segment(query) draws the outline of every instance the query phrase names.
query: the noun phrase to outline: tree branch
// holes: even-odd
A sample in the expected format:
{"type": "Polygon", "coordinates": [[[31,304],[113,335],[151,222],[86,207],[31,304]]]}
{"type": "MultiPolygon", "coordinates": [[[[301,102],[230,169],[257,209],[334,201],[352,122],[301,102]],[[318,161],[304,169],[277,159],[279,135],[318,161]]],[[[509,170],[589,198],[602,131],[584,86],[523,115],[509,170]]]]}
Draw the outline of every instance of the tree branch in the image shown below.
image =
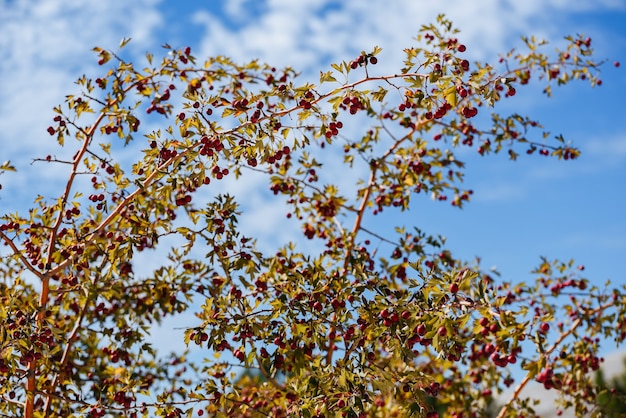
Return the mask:
{"type": "MultiPolygon", "coordinates": [[[[515,389],[511,398],[502,408],[496,418],[503,418],[505,417],[513,402],[518,399],[523,389],[534,376],[529,371],[524,378],[515,389]]],[[[559,337],[549,349],[542,353],[541,358],[548,358],[552,352],[569,336],[583,323],[583,318],[579,317],[571,326],[568,330],[559,336],[559,337]]],[[[615,305],[615,301],[613,301],[594,309],[591,313],[591,315],[596,315],[600,312],[615,305]]]]}
{"type": "Polygon", "coordinates": [[[7,235],[0,231],[0,238],[10,247],[13,252],[19,259],[25,268],[31,272],[39,278],[43,280],[44,276],[41,272],[36,269],[24,256],[14,243],[7,235]]]}
{"type": "Polygon", "coordinates": [[[259,369],[263,375],[273,386],[282,391],[284,391],[285,387],[278,382],[274,377],[267,372],[262,364],[261,360],[258,356],[256,359],[259,367],[259,369]]]}

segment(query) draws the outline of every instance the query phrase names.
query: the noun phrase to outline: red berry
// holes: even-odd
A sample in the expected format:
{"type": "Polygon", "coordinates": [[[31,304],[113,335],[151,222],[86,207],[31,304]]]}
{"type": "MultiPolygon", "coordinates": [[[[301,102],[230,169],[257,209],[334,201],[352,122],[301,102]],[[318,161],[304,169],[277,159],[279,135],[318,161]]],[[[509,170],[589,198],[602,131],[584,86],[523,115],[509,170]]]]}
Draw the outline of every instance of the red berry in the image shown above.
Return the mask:
{"type": "Polygon", "coordinates": [[[541,323],[540,328],[540,332],[545,333],[547,333],[549,330],[550,326],[549,324],[544,322],[545,323],[541,323]]]}
{"type": "Polygon", "coordinates": [[[458,284],[456,283],[452,283],[449,289],[451,293],[456,294],[458,292],[459,288],[458,284]]]}
{"type": "Polygon", "coordinates": [[[614,61],[614,65],[617,69],[617,67],[620,67],[620,62],[616,61],[615,63],[614,61]]]}
{"type": "Polygon", "coordinates": [[[446,330],[445,326],[440,326],[438,330],[438,335],[443,337],[447,335],[447,328],[446,330]]]}
{"type": "Polygon", "coordinates": [[[462,44],[461,44],[457,46],[457,50],[460,52],[465,52],[466,50],[466,46],[462,44]]]}

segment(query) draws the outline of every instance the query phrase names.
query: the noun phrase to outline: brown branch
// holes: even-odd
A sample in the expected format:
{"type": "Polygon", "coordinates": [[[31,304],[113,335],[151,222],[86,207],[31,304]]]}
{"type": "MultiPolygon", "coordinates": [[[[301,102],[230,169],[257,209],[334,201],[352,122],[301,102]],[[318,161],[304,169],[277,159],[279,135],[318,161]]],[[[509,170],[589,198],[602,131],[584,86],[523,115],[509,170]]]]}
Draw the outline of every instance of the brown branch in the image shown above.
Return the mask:
{"type": "Polygon", "coordinates": [[[356,237],[360,229],[364,214],[366,208],[375,183],[377,171],[381,163],[389,156],[394,153],[397,148],[405,141],[410,138],[414,133],[422,128],[428,121],[424,119],[415,124],[415,127],[409,132],[401,138],[395,140],[394,144],[378,159],[374,160],[370,165],[371,171],[367,186],[361,199],[361,203],[358,209],[354,224],[350,236],[348,245],[346,247],[346,255],[344,265],[344,271],[346,271],[349,263],[349,257],[355,244],[356,237]]]}
{"type": "Polygon", "coordinates": [[[383,236],[368,229],[362,226],[361,225],[360,230],[376,238],[383,242],[385,242],[392,245],[398,245],[398,243],[388,239],[383,236]]]}
{"type": "MultiPolygon", "coordinates": [[[[58,366],[59,370],[63,370],[68,361],[70,352],[79,330],[81,329],[82,321],[86,313],[86,312],[91,300],[88,296],[83,305],[73,328],[67,340],[67,344],[64,350],[58,366]]],[[[59,381],[60,371],[57,370],[48,389],[48,394],[53,394],[59,381]]],[[[45,414],[44,416],[48,416],[49,411],[51,404],[52,396],[47,396],[44,408],[45,414]]],[[[91,282],[95,285],[97,281],[95,277],[91,282]]]]}
{"type": "MultiPolygon", "coordinates": [[[[416,124],[413,129],[400,139],[396,139],[393,145],[384,153],[382,157],[370,163],[371,172],[359,207],[356,214],[355,221],[348,239],[349,241],[346,246],[343,269],[345,274],[347,274],[351,255],[356,241],[356,237],[361,227],[362,222],[376,179],[377,173],[381,163],[399,147],[402,143],[408,139],[428,121],[423,120],[416,124]]],[[[330,340],[326,357],[327,364],[331,363],[333,353],[335,349],[334,342],[330,340]]],[[[331,325],[331,331],[334,331],[335,327],[331,325]]]]}
{"type": "MultiPolygon", "coordinates": [[[[510,399],[502,408],[496,418],[504,418],[512,403],[518,399],[523,389],[534,376],[529,371],[524,378],[515,389],[510,399]]],[[[568,330],[559,336],[559,337],[550,348],[540,355],[543,358],[547,358],[561,343],[566,338],[572,334],[583,322],[583,318],[579,317],[571,326],[568,330]]],[[[613,301],[600,306],[592,311],[590,315],[595,315],[610,307],[616,305],[613,301]]]]}
{"type": "MultiPolygon", "coordinates": [[[[96,236],[120,214],[124,208],[130,204],[138,194],[142,192],[144,187],[151,185],[158,175],[165,168],[174,162],[178,158],[180,158],[187,153],[184,152],[169,160],[160,165],[157,169],[146,178],[142,184],[142,187],[139,187],[125,198],[109,215],[109,216],[100,223],[83,241],[83,245],[87,245],[95,240],[96,236]]],[[[62,363],[66,362],[69,355],[69,351],[72,346],[72,342],[80,328],[80,324],[85,313],[89,301],[87,301],[84,306],[76,323],[70,335],[67,345],[63,354],[62,363]]],[[[47,272],[47,276],[49,277],[65,268],[73,261],[75,256],[71,256],[66,259],[55,267],[47,272]]],[[[51,400],[51,393],[46,398],[46,411],[48,410],[51,400]]],[[[58,381],[58,375],[55,375],[50,391],[50,393],[58,381]]],[[[32,417],[32,415],[25,415],[26,418],[32,417]]]]}
{"type": "MultiPolygon", "coordinates": [[[[49,285],[50,278],[57,272],[66,267],[69,263],[73,261],[73,257],[68,258],[54,269],[50,268],[60,225],[62,225],[64,208],[67,204],[70,193],[75,179],[78,174],[78,169],[84,156],[99,125],[106,116],[108,109],[116,105],[124,96],[128,92],[134,88],[140,82],[144,83],[144,79],[130,84],[114,99],[106,103],[105,108],[100,113],[94,122],[86,132],[80,129],[84,136],[83,142],[72,163],[72,168],[63,193],[60,199],[57,218],[51,229],[46,258],[47,270],[44,275],[38,274],[42,281],[42,286],[39,301],[39,312],[37,318],[37,325],[40,326],[44,318],[45,312],[45,308],[48,302],[50,290],[49,285]]],[[[35,371],[36,363],[33,361],[29,363],[29,374],[27,380],[27,397],[24,415],[25,418],[33,418],[35,383],[35,371]]],[[[48,406],[51,398],[47,395],[46,404],[48,406]]]]}
{"type": "MultiPolygon", "coordinates": [[[[86,134],[82,146],[75,156],[72,166],[71,172],[60,200],[57,219],[51,229],[46,259],[48,267],[50,266],[57,238],[58,230],[63,220],[63,212],[68,200],[71,189],[78,172],[78,168],[84,155],[99,124],[105,116],[105,111],[103,110],[86,134]]],[[[33,414],[35,383],[35,373],[36,361],[34,360],[29,363],[29,373],[27,381],[27,400],[25,410],[25,418],[32,418],[33,414]]],[[[39,327],[44,319],[45,312],[45,308],[48,302],[50,289],[49,286],[50,277],[54,274],[50,269],[41,277],[42,283],[42,287],[39,300],[39,312],[37,316],[37,323],[39,327]]],[[[113,99],[108,106],[112,106],[116,103],[118,99],[113,99]]],[[[49,405],[50,397],[47,397],[46,404],[49,405]]]]}
{"type": "Polygon", "coordinates": [[[258,356],[257,358],[257,362],[259,369],[263,375],[273,386],[282,391],[284,391],[285,387],[278,382],[273,376],[269,374],[262,364],[261,360],[258,356]]]}
{"type": "Polygon", "coordinates": [[[349,238],[349,242],[346,249],[344,265],[344,271],[347,271],[350,257],[356,238],[356,236],[361,226],[362,220],[375,182],[379,164],[378,162],[373,162],[371,166],[371,171],[367,186],[362,197],[360,206],[359,206],[353,227],[349,238]]]}
{"type": "Polygon", "coordinates": [[[19,259],[25,268],[31,272],[39,278],[43,280],[43,274],[39,271],[26,259],[22,253],[17,247],[13,241],[5,234],[0,230],[0,238],[10,247],[13,252],[19,259]]]}
{"type": "Polygon", "coordinates": [[[17,401],[13,399],[10,399],[4,396],[1,396],[0,399],[4,402],[11,403],[20,406],[20,407],[24,407],[24,402],[17,401]]]}

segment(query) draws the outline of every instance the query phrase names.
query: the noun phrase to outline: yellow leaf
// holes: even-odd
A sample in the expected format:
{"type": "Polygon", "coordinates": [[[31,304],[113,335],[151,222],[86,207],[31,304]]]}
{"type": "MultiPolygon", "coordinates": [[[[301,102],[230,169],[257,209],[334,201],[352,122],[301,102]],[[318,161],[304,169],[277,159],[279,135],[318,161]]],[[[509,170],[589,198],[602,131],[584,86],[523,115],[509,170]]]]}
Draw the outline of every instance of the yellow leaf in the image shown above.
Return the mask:
{"type": "Polygon", "coordinates": [[[131,41],[131,38],[122,38],[121,42],[120,43],[120,48],[122,48],[131,41]]]}
{"type": "Polygon", "coordinates": [[[450,87],[444,91],[445,98],[448,103],[454,108],[457,104],[457,96],[456,87],[452,86],[450,87]]]}
{"type": "Polygon", "coordinates": [[[331,72],[330,71],[325,73],[321,72],[320,73],[320,83],[329,82],[335,82],[337,81],[333,76],[331,72]]]}

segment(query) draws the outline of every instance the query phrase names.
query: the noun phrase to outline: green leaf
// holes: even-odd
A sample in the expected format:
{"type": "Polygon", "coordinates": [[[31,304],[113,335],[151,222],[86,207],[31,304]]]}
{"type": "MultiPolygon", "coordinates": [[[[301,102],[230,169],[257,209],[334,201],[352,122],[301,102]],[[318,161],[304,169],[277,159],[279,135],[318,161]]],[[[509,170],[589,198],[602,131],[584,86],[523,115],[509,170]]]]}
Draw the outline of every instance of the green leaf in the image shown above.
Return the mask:
{"type": "Polygon", "coordinates": [[[605,389],[603,390],[597,394],[596,399],[598,405],[603,406],[607,406],[610,402],[612,397],[609,391],[605,389]]]}

